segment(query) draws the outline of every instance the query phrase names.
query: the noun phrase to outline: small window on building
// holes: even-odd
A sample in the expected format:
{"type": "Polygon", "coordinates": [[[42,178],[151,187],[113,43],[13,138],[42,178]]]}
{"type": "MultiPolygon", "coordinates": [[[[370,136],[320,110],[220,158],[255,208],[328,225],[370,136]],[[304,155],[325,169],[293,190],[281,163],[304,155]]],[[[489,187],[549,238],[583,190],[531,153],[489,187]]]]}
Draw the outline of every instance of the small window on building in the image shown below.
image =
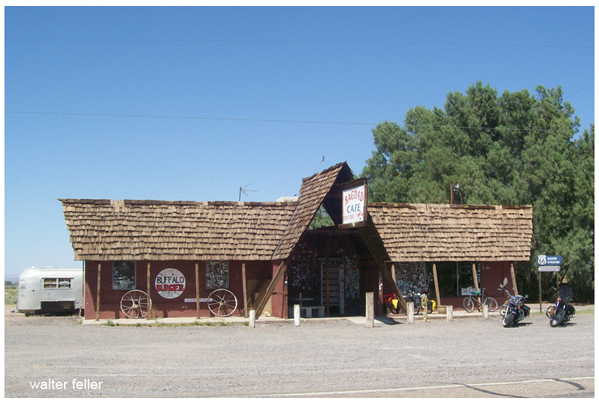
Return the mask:
{"type": "Polygon", "coordinates": [[[228,261],[208,261],[206,268],[206,288],[211,289],[228,288],[229,280],[229,276],[228,261]]]}
{"type": "Polygon", "coordinates": [[[113,261],[113,290],[128,290],[135,289],[135,261],[113,261]]]}
{"type": "Polygon", "coordinates": [[[71,289],[71,284],[72,278],[43,278],[43,288],[46,289],[71,289]]]}

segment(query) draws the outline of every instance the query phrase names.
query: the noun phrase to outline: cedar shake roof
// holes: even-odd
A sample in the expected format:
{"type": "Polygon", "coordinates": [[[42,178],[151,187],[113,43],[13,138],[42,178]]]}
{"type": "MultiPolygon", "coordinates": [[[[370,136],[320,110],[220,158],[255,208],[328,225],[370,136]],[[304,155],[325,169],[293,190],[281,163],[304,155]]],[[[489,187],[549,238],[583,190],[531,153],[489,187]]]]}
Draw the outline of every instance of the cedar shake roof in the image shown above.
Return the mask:
{"type": "Polygon", "coordinates": [[[274,251],[285,231],[298,202],[253,203],[243,202],[176,202],[158,201],[61,199],[65,218],[76,260],[270,260],[274,251]]]}
{"type": "Polygon", "coordinates": [[[353,176],[347,163],[343,162],[322,171],[310,177],[303,179],[299,197],[297,209],[291,220],[290,224],[283,237],[279,246],[272,257],[274,260],[285,259],[290,255],[298,241],[309,226],[322,202],[338,179],[342,182],[346,182],[352,180],[353,176]]]}
{"type": "Polygon", "coordinates": [[[400,204],[370,203],[368,210],[392,261],[397,262],[490,261],[528,261],[530,257],[532,234],[532,215],[533,211],[531,206],[481,206],[428,204],[400,204]]]}

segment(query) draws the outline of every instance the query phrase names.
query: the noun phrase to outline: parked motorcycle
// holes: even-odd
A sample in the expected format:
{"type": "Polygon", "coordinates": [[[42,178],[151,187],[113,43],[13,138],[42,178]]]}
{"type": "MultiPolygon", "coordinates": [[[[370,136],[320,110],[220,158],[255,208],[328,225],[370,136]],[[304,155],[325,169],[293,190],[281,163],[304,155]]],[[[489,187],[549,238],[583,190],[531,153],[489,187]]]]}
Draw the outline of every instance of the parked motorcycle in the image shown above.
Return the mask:
{"type": "Polygon", "coordinates": [[[559,293],[555,304],[548,307],[546,311],[546,315],[550,320],[550,326],[555,327],[568,321],[575,315],[575,308],[570,304],[573,300],[573,292],[572,288],[566,285],[562,285],[558,291],[555,287],[553,289],[559,293]]]}
{"type": "Polygon", "coordinates": [[[503,327],[509,327],[518,323],[530,314],[530,308],[524,304],[529,296],[515,295],[511,295],[508,290],[504,289],[507,284],[507,278],[504,278],[504,282],[498,286],[500,286],[498,290],[505,292],[508,296],[506,303],[502,306],[500,312],[503,318],[503,327]]]}

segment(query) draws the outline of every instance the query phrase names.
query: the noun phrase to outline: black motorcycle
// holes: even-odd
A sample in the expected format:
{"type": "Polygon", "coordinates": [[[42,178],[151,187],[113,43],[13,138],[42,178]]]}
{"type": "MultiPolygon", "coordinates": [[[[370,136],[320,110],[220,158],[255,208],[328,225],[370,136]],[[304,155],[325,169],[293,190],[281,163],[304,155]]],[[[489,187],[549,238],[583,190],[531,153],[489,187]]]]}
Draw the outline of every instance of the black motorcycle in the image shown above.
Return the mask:
{"type": "Polygon", "coordinates": [[[572,288],[566,285],[562,285],[558,291],[555,287],[553,289],[559,293],[555,304],[547,308],[546,313],[547,316],[550,320],[550,326],[555,327],[568,321],[575,315],[575,308],[570,304],[573,300],[573,292],[572,288]]]}
{"type": "Polygon", "coordinates": [[[508,296],[508,298],[505,304],[501,306],[500,313],[503,318],[503,327],[509,327],[518,323],[530,314],[530,308],[524,304],[528,298],[528,294],[524,296],[520,295],[511,295],[508,290],[505,290],[505,285],[507,285],[507,277],[500,286],[498,290],[506,292],[508,296]]]}

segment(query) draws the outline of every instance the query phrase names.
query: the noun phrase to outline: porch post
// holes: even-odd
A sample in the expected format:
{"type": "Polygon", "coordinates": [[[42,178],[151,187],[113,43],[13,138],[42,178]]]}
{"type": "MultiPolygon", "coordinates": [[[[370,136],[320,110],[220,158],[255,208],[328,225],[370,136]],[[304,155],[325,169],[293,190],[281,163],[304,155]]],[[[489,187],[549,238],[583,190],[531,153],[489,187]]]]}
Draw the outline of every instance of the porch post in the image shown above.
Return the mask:
{"type": "Polygon", "coordinates": [[[101,263],[98,263],[97,285],[97,292],[96,317],[96,321],[99,321],[100,305],[100,292],[101,272],[101,263]]]}
{"type": "Polygon", "coordinates": [[[433,274],[434,278],[435,290],[437,302],[437,306],[441,305],[440,294],[439,290],[438,277],[437,272],[436,263],[433,263],[433,274]]]}
{"type": "Polygon", "coordinates": [[[197,317],[199,320],[200,316],[200,311],[199,292],[199,265],[196,261],[195,266],[195,274],[196,294],[196,305],[197,317]]]}
{"type": "Polygon", "coordinates": [[[245,263],[242,263],[242,273],[243,291],[244,313],[244,317],[248,317],[248,310],[247,289],[247,283],[246,272],[245,263]]]}
{"type": "MultiPolygon", "coordinates": [[[[476,265],[473,261],[472,266],[472,272],[474,284],[475,288],[477,292],[480,291],[476,270],[476,265]]],[[[481,305],[482,303],[482,301],[480,296],[481,295],[477,296],[477,299],[481,305]]]]}
{"type": "Polygon", "coordinates": [[[510,264],[510,268],[511,276],[513,284],[513,290],[515,295],[518,295],[518,290],[516,280],[515,272],[514,268],[514,264],[512,261],[510,264]]]}

